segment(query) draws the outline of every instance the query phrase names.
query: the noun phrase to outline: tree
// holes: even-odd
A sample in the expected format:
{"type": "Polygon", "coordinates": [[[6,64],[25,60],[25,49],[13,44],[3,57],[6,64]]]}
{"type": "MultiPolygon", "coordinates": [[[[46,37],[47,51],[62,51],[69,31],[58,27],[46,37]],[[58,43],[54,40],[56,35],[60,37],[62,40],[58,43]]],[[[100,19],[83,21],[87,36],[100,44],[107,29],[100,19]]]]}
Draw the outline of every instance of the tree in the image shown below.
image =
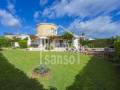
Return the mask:
{"type": "Polygon", "coordinates": [[[67,41],[67,44],[70,44],[67,46],[70,46],[72,42],[73,34],[70,32],[65,32],[62,36],[63,39],[67,41]]]}
{"type": "Polygon", "coordinates": [[[73,34],[69,32],[65,32],[62,36],[62,38],[68,40],[72,40],[73,36],[73,34]]]}

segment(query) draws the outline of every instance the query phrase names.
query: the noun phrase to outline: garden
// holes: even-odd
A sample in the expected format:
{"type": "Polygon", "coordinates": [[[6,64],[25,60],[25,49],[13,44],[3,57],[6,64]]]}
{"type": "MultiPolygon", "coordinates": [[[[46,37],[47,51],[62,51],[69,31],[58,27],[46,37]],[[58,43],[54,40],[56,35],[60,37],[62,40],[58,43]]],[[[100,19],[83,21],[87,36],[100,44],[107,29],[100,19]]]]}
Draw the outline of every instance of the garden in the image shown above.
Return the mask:
{"type": "MultiPolygon", "coordinates": [[[[120,85],[120,79],[119,66],[112,64],[114,63],[109,62],[103,58],[99,58],[92,56],[94,57],[78,54],[80,53],[64,52],[31,52],[18,49],[6,49],[0,52],[0,90],[47,90],[51,89],[50,90],[76,90],[120,90],[119,83],[120,85]],[[54,63],[53,64],[49,63],[45,64],[46,59],[47,60],[52,61],[53,59],[52,55],[58,56],[67,57],[73,56],[75,58],[72,58],[74,62],[74,63],[70,64],[72,63],[65,64],[67,63],[54,63]],[[40,75],[34,78],[33,79],[32,75],[34,71],[38,71],[40,70],[40,75]],[[37,68],[38,66],[40,69],[37,68]],[[44,57],[48,56],[47,57],[47,58],[44,57]],[[40,62],[42,61],[43,63],[40,62]],[[39,66],[40,64],[40,68],[39,66]]],[[[68,60],[64,58],[60,60],[68,60]]],[[[54,60],[56,59],[55,57],[54,60]]]]}
{"type": "MultiPolygon", "coordinates": [[[[104,47],[108,46],[110,47],[114,47],[115,51],[115,53],[114,58],[116,62],[115,63],[111,62],[108,61],[107,58],[103,58],[94,56],[83,55],[79,53],[69,52],[68,51],[64,52],[50,52],[52,51],[44,52],[39,52],[27,51],[23,48],[26,48],[26,39],[24,40],[14,39],[14,41],[6,38],[2,37],[0,39],[0,48],[1,46],[0,53],[0,90],[120,90],[119,83],[120,85],[120,79],[119,81],[120,75],[119,70],[120,48],[120,40],[118,36],[116,39],[101,39],[90,41],[80,41],[81,44],[96,47],[104,47]],[[15,41],[19,41],[21,48],[11,48],[11,42],[15,42],[15,41]],[[101,45],[103,46],[98,46],[101,45]]],[[[65,38],[69,38],[68,35],[67,37],[63,37],[65,38]]]]}

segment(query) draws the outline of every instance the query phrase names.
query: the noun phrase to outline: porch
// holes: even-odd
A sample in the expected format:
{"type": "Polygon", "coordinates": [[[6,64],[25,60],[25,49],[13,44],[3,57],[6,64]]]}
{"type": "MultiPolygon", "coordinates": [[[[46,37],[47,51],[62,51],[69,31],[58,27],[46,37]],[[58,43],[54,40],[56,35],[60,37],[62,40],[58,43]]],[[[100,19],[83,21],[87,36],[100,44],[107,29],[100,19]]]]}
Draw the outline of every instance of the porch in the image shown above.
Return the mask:
{"type": "Polygon", "coordinates": [[[36,40],[37,41],[32,42],[32,47],[36,48],[40,48],[40,50],[46,50],[46,47],[51,45],[52,46],[55,48],[52,50],[57,50],[61,49],[59,50],[63,49],[62,50],[68,47],[68,46],[67,42],[59,37],[41,37],[36,40]]]}

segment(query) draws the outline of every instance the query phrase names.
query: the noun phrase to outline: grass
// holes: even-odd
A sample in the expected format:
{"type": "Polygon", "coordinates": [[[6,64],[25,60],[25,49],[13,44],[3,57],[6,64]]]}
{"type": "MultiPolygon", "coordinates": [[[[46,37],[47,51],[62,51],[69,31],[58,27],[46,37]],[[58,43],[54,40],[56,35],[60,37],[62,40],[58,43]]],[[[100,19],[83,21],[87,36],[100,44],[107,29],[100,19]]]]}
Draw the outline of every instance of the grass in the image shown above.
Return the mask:
{"type": "MultiPolygon", "coordinates": [[[[49,87],[54,87],[58,89],[56,90],[67,90],[65,89],[72,90],[120,90],[119,88],[120,80],[119,74],[117,70],[118,70],[118,68],[110,63],[106,61],[99,58],[91,57],[78,54],[74,53],[66,52],[41,52],[43,53],[37,52],[30,52],[18,50],[13,50],[9,49],[11,50],[5,50],[1,53],[4,57],[4,61],[5,59],[7,64],[8,63],[14,67],[14,69],[17,69],[17,71],[21,71],[22,72],[29,82],[33,82],[29,80],[28,79],[30,79],[32,74],[32,70],[39,65],[40,61],[46,62],[44,61],[49,60],[51,61],[56,60],[56,57],[62,56],[62,61],[65,62],[65,60],[73,60],[76,62],[73,64],[47,64],[51,71],[49,75],[44,77],[40,77],[36,80],[34,82],[41,84],[37,86],[34,85],[34,88],[35,89],[23,89],[26,90],[37,90],[35,88],[40,87],[42,88],[42,84],[44,88],[49,89],[49,87]],[[71,59],[72,57],[73,55],[73,59],[71,59]],[[44,57],[47,56],[47,58],[44,57]]],[[[2,64],[4,66],[2,67],[0,65],[0,74],[5,70],[7,70],[3,68],[4,67],[6,67],[2,64]]],[[[16,77],[9,76],[9,74],[12,73],[11,71],[7,73],[8,74],[7,77],[10,77],[11,80],[9,80],[10,82],[13,78],[18,78],[16,77]]],[[[3,58],[3,57],[1,57],[0,58],[0,64],[3,58]]],[[[24,90],[22,89],[10,89],[13,90],[24,90]]],[[[1,85],[4,88],[6,86],[3,86],[1,84],[0,88],[1,88],[1,85]]],[[[4,82],[8,84],[10,83],[8,82],[4,82]]],[[[7,90],[8,89],[3,89],[3,90],[7,90]]],[[[17,81],[20,81],[21,77],[20,79],[17,81]]],[[[29,84],[32,85],[31,88],[33,85],[33,84],[29,84]]],[[[37,89],[39,90],[43,90],[41,89],[37,89]]],[[[24,82],[26,80],[25,78],[24,82]]],[[[25,82],[21,83],[24,84],[24,83],[25,82]]],[[[8,69],[10,68],[6,68],[8,69]]],[[[4,77],[3,75],[2,77],[4,77]]],[[[9,88],[8,90],[10,90],[9,88]]],[[[1,78],[1,75],[0,77],[1,78]]],[[[0,80],[2,81],[1,79],[0,80]]]]}

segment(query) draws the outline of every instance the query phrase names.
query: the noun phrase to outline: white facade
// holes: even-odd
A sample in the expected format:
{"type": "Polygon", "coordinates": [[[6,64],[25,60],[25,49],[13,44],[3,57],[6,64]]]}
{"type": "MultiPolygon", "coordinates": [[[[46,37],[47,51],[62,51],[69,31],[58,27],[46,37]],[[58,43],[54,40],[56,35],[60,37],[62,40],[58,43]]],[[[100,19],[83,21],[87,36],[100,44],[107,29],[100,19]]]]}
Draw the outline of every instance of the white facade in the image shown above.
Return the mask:
{"type": "Polygon", "coordinates": [[[74,39],[73,42],[73,46],[77,49],[79,49],[79,39],[74,39]]]}
{"type": "Polygon", "coordinates": [[[79,41],[80,37],[76,35],[74,35],[73,40],[73,46],[77,49],[79,49],[79,41]]]}
{"type": "Polygon", "coordinates": [[[17,42],[15,42],[14,45],[15,48],[20,47],[19,43],[17,42]]]}

